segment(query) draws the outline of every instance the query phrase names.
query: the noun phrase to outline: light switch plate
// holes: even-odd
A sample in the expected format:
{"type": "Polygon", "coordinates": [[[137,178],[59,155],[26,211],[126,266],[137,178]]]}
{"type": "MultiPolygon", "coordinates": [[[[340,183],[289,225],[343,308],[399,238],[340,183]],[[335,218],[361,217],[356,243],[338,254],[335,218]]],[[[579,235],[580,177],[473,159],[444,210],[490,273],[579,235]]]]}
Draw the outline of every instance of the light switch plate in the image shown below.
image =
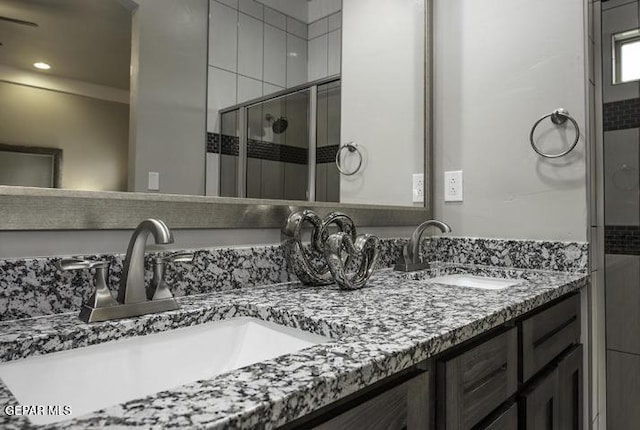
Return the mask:
{"type": "Polygon", "coordinates": [[[444,172],[444,202],[456,202],[463,201],[463,171],[459,170],[460,171],[450,171],[444,172]]]}
{"type": "Polygon", "coordinates": [[[151,191],[158,191],[160,190],[159,179],[159,172],[150,172],[152,171],[148,172],[148,190],[151,191]]]}

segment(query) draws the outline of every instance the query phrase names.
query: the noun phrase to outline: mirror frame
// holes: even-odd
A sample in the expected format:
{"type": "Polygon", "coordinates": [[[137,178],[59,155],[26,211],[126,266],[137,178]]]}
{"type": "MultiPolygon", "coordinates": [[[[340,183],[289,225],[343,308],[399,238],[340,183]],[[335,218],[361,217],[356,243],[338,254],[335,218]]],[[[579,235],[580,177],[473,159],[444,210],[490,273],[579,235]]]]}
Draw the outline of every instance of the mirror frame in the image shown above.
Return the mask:
{"type": "Polygon", "coordinates": [[[0,231],[47,230],[114,230],[135,228],[142,219],[159,218],[175,229],[259,229],[281,228],[290,212],[307,207],[323,215],[332,211],[340,211],[349,214],[359,226],[408,226],[417,225],[432,216],[433,181],[431,177],[432,169],[432,74],[433,54],[432,41],[433,27],[432,0],[425,0],[425,116],[424,120],[425,154],[424,166],[425,178],[425,205],[419,207],[296,201],[286,200],[247,199],[130,192],[104,192],[8,186],[0,186],[0,231]]]}

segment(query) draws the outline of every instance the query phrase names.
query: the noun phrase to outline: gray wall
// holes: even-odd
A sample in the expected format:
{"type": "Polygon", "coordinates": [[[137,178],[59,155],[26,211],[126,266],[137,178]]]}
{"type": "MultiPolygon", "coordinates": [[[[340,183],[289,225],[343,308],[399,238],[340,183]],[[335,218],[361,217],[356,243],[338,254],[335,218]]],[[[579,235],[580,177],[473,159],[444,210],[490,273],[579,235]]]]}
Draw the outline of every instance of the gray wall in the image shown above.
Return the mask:
{"type": "MultiPolygon", "coordinates": [[[[530,147],[528,136],[532,125],[541,116],[559,107],[567,108],[585,133],[586,107],[584,2],[580,0],[497,0],[489,2],[470,0],[435,0],[434,9],[435,32],[434,88],[434,211],[436,216],[450,223],[456,235],[532,239],[587,240],[587,228],[585,139],[583,134],[575,151],[567,157],[554,161],[542,159],[530,147]],[[464,202],[444,203],[444,171],[464,170],[464,202]]],[[[548,121],[540,125],[540,145],[549,151],[566,147],[560,142],[573,139],[573,131],[569,126],[565,134],[548,121]]]]}
{"type": "Polygon", "coordinates": [[[147,191],[149,171],[160,172],[160,193],[203,195],[205,180],[207,41],[208,0],[137,0],[139,7],[134,13],[133,25],[132,68],[132,94],[131,139],[129,162],[129,191],[147,191]]]}
{"type": "Polygon", "coordinates": [[[127,179],[127,155],[129,106],[125,104],[5,82],[0,82],[0,99],[2,103],[2,111],[0,123],[0,143],[14,145],[57,148],[62,150],[62,188],[101,191],[126,191],[127,179]]]}

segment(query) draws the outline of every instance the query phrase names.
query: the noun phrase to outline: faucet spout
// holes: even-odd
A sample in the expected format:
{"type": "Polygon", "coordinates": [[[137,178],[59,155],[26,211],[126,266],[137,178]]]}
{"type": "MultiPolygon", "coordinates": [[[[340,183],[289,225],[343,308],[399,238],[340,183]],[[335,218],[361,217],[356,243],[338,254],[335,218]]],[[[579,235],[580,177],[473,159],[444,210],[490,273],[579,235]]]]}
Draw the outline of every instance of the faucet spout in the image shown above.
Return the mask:
{"type": "Polygon", "coordinates": [[[413,233],[408,243],[404,246],[403,251],[402,262],[398,262],[395,267],[395,270],[406,271],[412,271],[426,268],[429,264],[424,264],[419,261],[421,239],[424,231],[431,226],[438,228],[443,233],[448,233],[452,231],[450,226],[446,223],[438,220],[428,220],[419,225],[413,233]]]}
{"type": "Polygon", "coordinates": [[[144,278],[145,269],[144,262],[144,256],[147,240],[150,234],[153,235],[156,244],[170,244],[174,242],[172,233],[163,221],[155,219],[148,219],[141,222],[134,232],[129,243],[123,267],[123,271],[117,299],[120,304],[132,304],[147,301],[144,278]]]}

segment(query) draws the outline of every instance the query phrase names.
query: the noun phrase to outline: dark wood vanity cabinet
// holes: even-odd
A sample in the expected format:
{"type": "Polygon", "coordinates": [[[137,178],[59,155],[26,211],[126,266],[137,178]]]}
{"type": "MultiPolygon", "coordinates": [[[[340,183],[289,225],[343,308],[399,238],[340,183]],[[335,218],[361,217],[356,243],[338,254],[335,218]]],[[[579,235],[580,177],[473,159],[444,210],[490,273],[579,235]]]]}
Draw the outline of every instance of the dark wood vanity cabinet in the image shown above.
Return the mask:
{"type": "Polygon", "coordinates": [[[285,426],[280,429],[351,430],[582,430],[582,371],[583,349],[580,343],[580,300],[578,294],[574,294],[501,326],[451,349],[438,356],[375,384],[285,426]]]}
{"type": "Polygon", "coordinates": [[[429,374],[425,372],[370,398],[321,424],[313,427],[314,430],[364,429],[372,430],[420,430],[430,428],[429,419],[429,374]]]}
{"type": "Polygon", "coordinates": [[[517,392],[517,329],[514,327],[452,357],[439,360],[437,367],[438,428],[449,430],[466,430],[472,428],[517,392]]]}
{"type": "Polygon", "coordinates": [[[437,359],[436,370],[436,430],[578,430],[582,429],[582,347],[579,343],[580,337],[580,295],[574,294],[512,322],[510,327],[498,329],[492,334],[468,342],[437,359]]]}
{"type": "Polygon", "coordinates": [[[361,429],[366,430],[428,430],[432,428],[432,410],[433,400],[431,396],[432,374],[426,361],[401,373],[388,378],[293,422],[281,427],[280,430],[288,429],[331,430],[361,429]]]}
{"type": "Polygon", "coordinates": [[[520,428],[526,430],[582,430],[582,407],[583,401],[582,366],[583,354],[581,345],[577,345],[559,359],[556,365],[547,370],[537,377],[520,396],[519,400],[522,413],[520,428]]]}

